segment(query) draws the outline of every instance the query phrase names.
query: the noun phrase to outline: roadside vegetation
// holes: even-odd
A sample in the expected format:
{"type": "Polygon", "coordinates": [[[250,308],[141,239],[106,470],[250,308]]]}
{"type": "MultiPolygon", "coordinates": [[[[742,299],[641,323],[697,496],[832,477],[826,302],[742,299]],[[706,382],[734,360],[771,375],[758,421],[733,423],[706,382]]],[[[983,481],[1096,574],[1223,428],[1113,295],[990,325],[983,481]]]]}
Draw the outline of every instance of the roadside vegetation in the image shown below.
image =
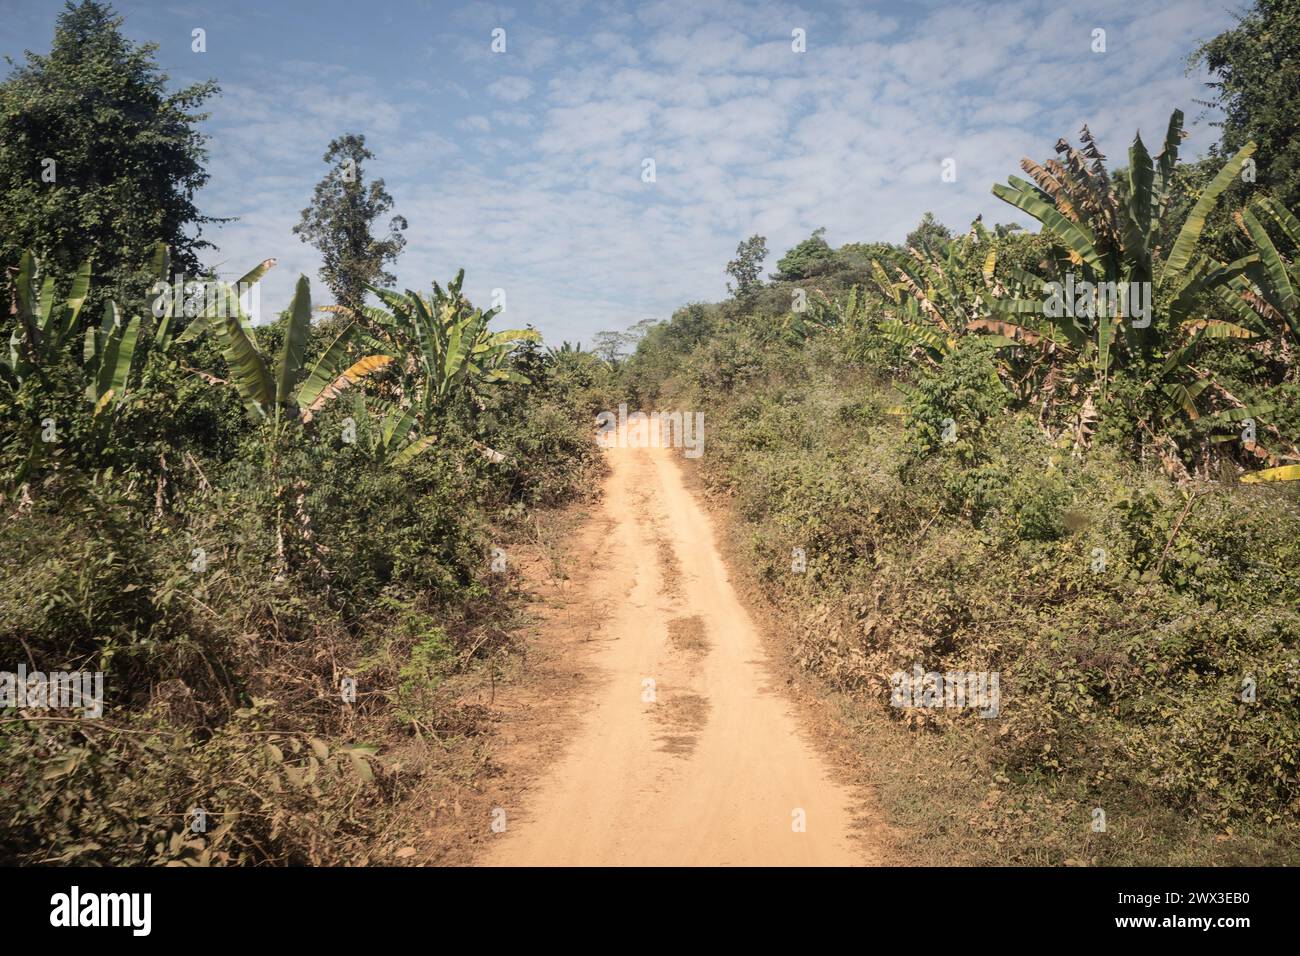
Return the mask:
{"type": "MultiPolygon", "coordinates": [[[[482,714],[439,692],[445,678],[491,665],[510,650],[520,602],[511,542],[526,537],[539,511],[574,499],[596,480],[590,418],[608,368],[587,352],[545,350],[532,329],[499,329],[461,291],[462,275],[428,293],[366,286],[381,305],[362,303],[366,285],[401,247],[391,239],[373,240],[369,222],[389,207],[381,183],[366,185],[356,160],[373,157],[354,139],[347,182],[333,169],[318,192],[310,237],[331,249],[340,302],[316,302],[303,276],[278,320],[254,327],[239,294],[276,265],[272,258],[231,282],[200,272],[180,224],[115,206],[107,184],[147,176],[136,168],[94,169],[69,160],[20,225],[21,251],[8,249],[4,355],[0,355],[0,644],[7,649],[4,670],[103,672],[104,715],[23,707],[0,712],[0,860],[22,863],[185,865],[392,862],[418,821],[399,806],[476,734],[482,714]],[[94,226],[67,218],[68,207],[102,210],[94,226]],[[363,216],[346,200],[351,189],[370,203],[363,216]]],[[[209,88],[168,99],[145,51],[125,42],[104,4],[83,3],[62,16],[53,55],[35,61],[0,88],[7,124],[5,171],[42,169],[35,156],[65,156],[35,120],[80,86],[113,75],[120,96],[152,105],[151,122],[175,133],[177,145],[203,142],[174,129],[209,88]]],[[[180,209],[202,174],[183,162],[173,175],[146,174],[180,209]]],[[[128,149],[92,162],[145,163],[128,149]]]]}
{"type": "MultiPolygon", "coordinates": [[[[708,451],[696,466],[707,490],[728,504],[739,523],[742,559],[790,627],[795,659],[843,697],[890,814],[922,861],[1049,864],[1294,863],[1300,860],[1300,428],[1296,351],[1300,344],[1300,223],[1279,197],[1295,193],[1294,171],[1258,160],[1250,110],[1236,109],[1227,144],[1196,164],[1180,160],[1184,115],[1174,112],[1155,152],[1136,136],[1122,165],[1106,158],[1088,130],[993,188],[993,195],[1038,221],[1037,231],[977,222],[955,235],[928,213],[905,244],[827,244],[820,230],[783,256],[768,281],[759,279],[764,238],[746,239],[728,269],[735,282],[728,302],[687,305],[647,333],[623,374],[639,405],[704,411],[708,451]],[[919,665],[923,672],[999,673],[1000,717],[983,720],[975,709],[891,706],[891,677],[919,665]],[[1097,299],[1105,284],[1147,283],[1105,309],[1097,299]]],[[[1294,42],[1259,21],[1292,17],[1287,4],[1261,4],[1232,38],[1210,44],[1221,77],[1262,69],[1269,56],[1294,63],[1294,42]]],[[[1281,122],[1275,101],[1262,108],[1270,131],[1281,122]]]]}
{"type": "Polygon", "coordinates": [[[325,152],[326,171],[295,231],[322,253],[327,294],[301,276],[284,310],[255,326],[242,293],[277,265],[268,257],[234,280],[203,270],[203,226],[221,220],[193,202],[206,179],[202,105],[221,91],[214,81],[175,91],[105,2],[68,3],[48,55],[31,55],[0,84],[0,343],[0,671],[102,673],[102,716],[23,706],[0,708],[0,862],[49,864],[226,865],[392,863],[411,858],[421,824],[403,804],[444,777],[485,772],[474,743],[489,715],[445,689],[464,675],[493,674],[514,649],[524,595],[510,554],[549,510],[592,495],[601,470],[592,417],[624,402],[705,412],[707,453],[689,468],[737,520],[742,561],[790,628],[794,661],[839,697],[890,820],[910,836],[910,862],[1097,864],[1300,863],[1300,221],[1295,98],[1276,85],[1297,74],[1297,5],[1266,0],[1193,56],[1212,70],[1226,118],[1221,142],[1198,162],[1180,156],[1185,116],[1175,109],[1159,137],[1108,159],[1086,127],[991,190],[1037,227],[977,222],[955,230],[926,212],[904,243],[829,243],[819,229],[765,270],[765,237],[739,243],[724,302],[687,304],[666,320],[555,349],[468,300],[462,272],[420,291],[391,287],[408,224],[364,164],[381,162],[359,134],[342,133],[325,152]],[[999,674],[1000,711],[891,705],[892,676],[912,671],[999,674]]]}

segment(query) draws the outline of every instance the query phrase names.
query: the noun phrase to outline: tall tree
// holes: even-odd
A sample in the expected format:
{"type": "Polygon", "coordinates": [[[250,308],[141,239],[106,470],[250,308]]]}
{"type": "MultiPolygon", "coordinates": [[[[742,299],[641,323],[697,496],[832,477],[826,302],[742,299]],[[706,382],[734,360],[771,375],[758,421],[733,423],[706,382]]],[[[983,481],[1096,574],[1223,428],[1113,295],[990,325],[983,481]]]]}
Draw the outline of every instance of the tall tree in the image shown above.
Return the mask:
{"type": "Polygon", "coordinates": [[[1222,141],[1218,153],[1229,157],[1249,141],[1256,141],[1257,184],[1271,189],[1288,208],[1295,209],[1300,203],[1300,0],[1257,0],[1252,11],[1238,17],[1237,25],[1201,46],[1189,59],[1193,66],[1204,64],[1216,78],[1209,83],[1224,114],[1222,141]]]}
{"type": "Polygon", "coordinates": [[[758,235],[754,235],[738,244],[736,258],[727,264],[726,271],[737,281],[734,287],[728,282],[728,291],[739,297],[745,296],[761,285],[762,264],[768,253],[765,237],[758,235]]]}
{"type": "Polygon", "coordinates": [[[657,323],[652,317],[639,321],[625,331],[602,331],[595,334],[591,351],[609,364],[616,365],[624,358],[634,352],[640,342],[657,323]]]}
{"type": "Polygon", "coordinates": [[[382,284],[396,281],[384,268],[396,259],[407,241],[400,233],[407,228],[407,220],[398,214],[389,220],[387,238],[377,238],[372,232],[375,221],[390,212],[394,204],[382,178],[365,183],[362,163],[376,157],[365,145],[365,135],[348,134],[332,140],[324,156],[329,172],[316,186],[311,206],[302,210],[301,222],[292,231],[321,252],[324,262],[321,273],[339,304],[355,308],[364,303],[366,283],[382,284]]]}
{"type": "Polygon", "coordinates": [[[932,212],[927,211],[923,216],[917,227],[906,236],[905,247],[925,251],[937,243],[947,241],[952,238],[952,234],[948,227],[939,221],[932,212]]]}
{"type": "Polygon", "coordinates": [[[21,67],[6,58],[12,72],[0,85],[0,223],[0,266],[15,266],[23,250],[29,247],[67,276],[84,260],[91,259],[96,275],[95,296],[119,295],[124,302],[138,302],[150,282],[147,269],[152,246],[161,239],[171,245],[174,267],[196,275],[199,265],[195,251],[212,245],[199,239],[202,224],[217,221],[198,214],[193,195],[207,180],[205,138],[197,126],[208,115],[195,111],[220,88],[211,80],[170,93],[154,58],[157,44],[134,44],[121,34],[122,18],[106,3],[87,0],[76,5],[69,1],[57,18],[51,51],[45,56],[27,51],[21,67]]]}
{"type": "Polygon", "coordinates": [[[779,281],[796,281],[822,274],[832,264],[834,257],[833,251],[824,238],[825,228],[820,226],[811,235],[788,251],[777,263],[777,271],[772,277],[779,281]]]}

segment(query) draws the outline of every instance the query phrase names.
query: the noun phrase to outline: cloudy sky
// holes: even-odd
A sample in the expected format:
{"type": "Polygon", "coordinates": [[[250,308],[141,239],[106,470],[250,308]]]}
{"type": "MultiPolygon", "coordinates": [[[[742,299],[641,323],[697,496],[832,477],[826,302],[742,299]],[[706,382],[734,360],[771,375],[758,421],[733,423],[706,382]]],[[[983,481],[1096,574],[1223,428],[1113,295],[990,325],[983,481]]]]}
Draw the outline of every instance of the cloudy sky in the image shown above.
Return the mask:
{"type": "MultiPolygon", "coordinates": [[[[177,84],[215,77],[224,89],[208,120],[211,182],[199,197],[204,213],[240,219],[207,234],[221,247],[208,261],[236,274],[269,255],[280,264],[264,281],[263,307],[283,308],[299,271],[311,276],[318,301],[326,301],[316,254],[290,232],[325,169],[321,158],[331,137],[361,132],[377,156],[365,173],[383,177],[410,227],[397,271],[400,286],[423,289],[465,267],[470,296],[485,305],[494,289],[505,289],[508,325],[535,324],[550,341],[581,339],[725,294],[725,265],[741,238],[761,232],[776,257],[820,226],[831,243],[902,239],[928,209],[958,229],[982,212],[986,222],[1026,221],[989,194],[990,184],[1018,171],[1019,157],[1046,158],[1056,140],[1088,124],[1117,165],[1137,129],[1157,147],[1172,108],[1184,109],[1191,132],[1183,156],[1201,153],[1215,140],[1202,76],[1186,73],[1186,54],[1234,22],[1231,0],[1042,0],[782,3],[759,0],[556,0],[519,4],[331,0],[320,2],[118,0],[129,37],[159,43],[158,60],[177,84]],[[191,50],[194,28],[206,31],[206,53],[191,50]],[[956,181],[942,182],[944,160],[955,160],[956,181]],[[495,30],[504,30],[505,52],[492,51],[495,30]],[[805,52],[793,50],[795,30],[804,31],[805,52]],[[646,159],[654,160],[654,182],[642,178],[646,159]],[[1105,52],[1093,52],[1097,30],[1104,30],[1105,52]]],[[[1,52],[17,59],[23,49],[47,51],[59,1],[0,0],[1,52]]]]}

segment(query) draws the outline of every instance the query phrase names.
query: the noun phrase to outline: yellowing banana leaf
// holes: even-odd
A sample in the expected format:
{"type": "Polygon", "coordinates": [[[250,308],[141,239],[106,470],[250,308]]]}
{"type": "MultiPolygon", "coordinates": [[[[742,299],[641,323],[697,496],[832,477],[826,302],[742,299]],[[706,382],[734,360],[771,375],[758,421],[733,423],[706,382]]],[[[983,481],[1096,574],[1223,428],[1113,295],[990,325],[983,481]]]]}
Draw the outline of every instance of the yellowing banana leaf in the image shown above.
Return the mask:
{"type": "Polygon", "coordinates": [[[310,421],[313,414],[319,411],[331,400],[369,375],[390,365],[394,361],[390,355],[372,355],[361,359],[340,373],[337,377],[322,388],[301,411],[303,421],[310,421]]]}
{"type": "Polygon", "coordinates": [[[1186,332],[1203,336],[1210,339],[1231,338],[1248,339],[1257,337],[1255,333],[1239,325],[1220,320],[1211,320],[1202,319],[1183,322],[1180,328],[1186,332]]]}
{"type": "Polygon", "coordinates": [[[1300,480],[1300,463],[1261,470],[1245,474],[1239,479],[1244,483],[1257,483],[1279,481],[1289,481],[1300,480]]]}

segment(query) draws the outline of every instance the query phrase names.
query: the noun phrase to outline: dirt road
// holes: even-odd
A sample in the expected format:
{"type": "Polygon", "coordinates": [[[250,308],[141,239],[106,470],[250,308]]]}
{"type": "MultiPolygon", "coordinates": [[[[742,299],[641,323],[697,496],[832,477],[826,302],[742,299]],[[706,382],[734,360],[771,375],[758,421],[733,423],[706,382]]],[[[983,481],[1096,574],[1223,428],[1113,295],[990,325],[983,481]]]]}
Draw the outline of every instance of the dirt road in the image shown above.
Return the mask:
{"type": "Polygon", "coordinates": [[[612,534],[606,563],[590,578],[586,599],[605,610],[594,637],[601,644],[591,660],[598,677],[565,752],[509,812],[507,831],[494,837],[480,861],[490,865],[847,865],[875,862],[869,850],[852,838],[854,794],[831,778],[827,762],[805,741],[790,704],[775,685],[758,632],[733,588],[715,542],[711,519],[683,484],[677,449],[619,448],[606,451],[612,467],[602,504],[612,534]]]}

